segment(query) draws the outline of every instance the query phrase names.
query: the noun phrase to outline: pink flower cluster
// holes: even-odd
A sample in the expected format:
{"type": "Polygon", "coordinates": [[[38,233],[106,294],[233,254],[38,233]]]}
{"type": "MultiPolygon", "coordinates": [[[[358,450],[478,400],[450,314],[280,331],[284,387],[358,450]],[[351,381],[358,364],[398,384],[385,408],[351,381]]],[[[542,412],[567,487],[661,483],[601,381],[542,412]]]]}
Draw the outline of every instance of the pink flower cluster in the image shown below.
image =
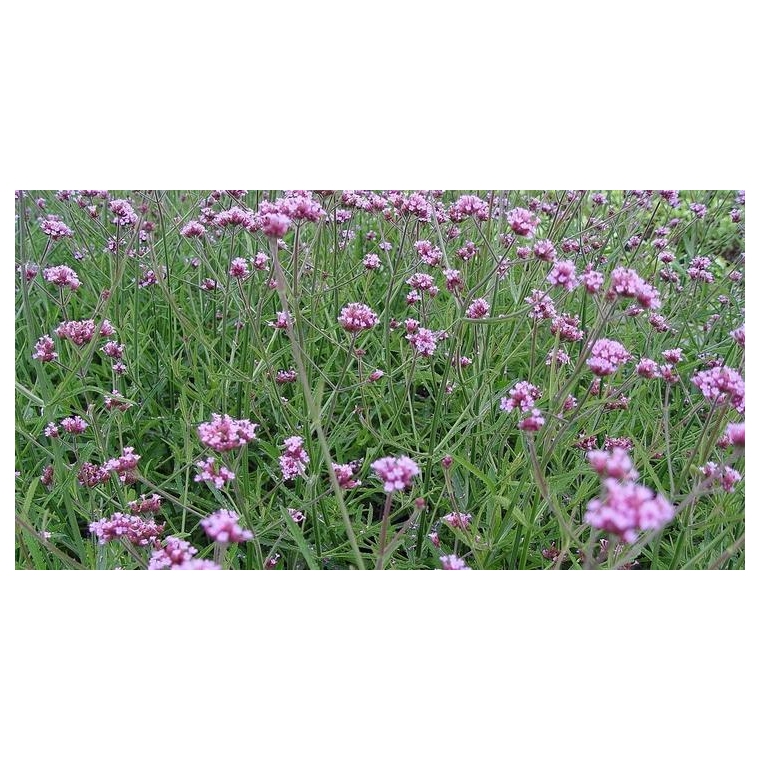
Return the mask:
{"type": "Polygon", "coordinates": [[[235,420],[227,414],[222,415],[214,413],[210,422],[201,423],[198,428],[198,434],[202,443],[218,452],[222,452],[240,448],[256,438],[255,431],[258,426],[247,419],[235,420]]]}
{"type": "Polygon", "coordinates": [[[209,538],[221,544],[240,543],[249,540],[253,538],[253,534],[250,530],[244,529],[239,525],[240,516],[236,513],[227,509],[221,509],[201,520],[201,525],[209,538]]]}
{"type": "Polygon", "coordinates": [[[44,279],[62,288],[66,287],[72,290],[76,290],[80,287],[81,283],[75,271],[69,267],[64,265],[46,268],[43,273],[44,279]]]}
{"type": "Polygon", "coordinates": [[[740,473],[732,467],[724,465],[719,465],[711,461],[699,468],[708,483],[719,481],[721,486],[726,492],[733,493],[735,489],[735,485],[741,481],[742,477],[740,473]]]}
{"type": "Polygon", "coordinates": [[[143,495],[137,500],[128,502],[127,506],[133,514],[139,514],[147,512],[157,512],[161,509],[162,503],[161,497],[155,493],[149,496],[143,495]]]}
{"type": "Polygon", "coordinates": [[[197,221],[193,220],[181,228],[180,235],[186,238],[196,237],[200,237],[204,235],[206,231],[206,229],[204,225],[197,221]]]}
{"type": "Polygon", "coordinates": [[[601,498],[590,500],[584,520],[596,529],[603,530],[618,536],[621,541],[631,543],[636,540],[640,531],[660,529],[674,518],[674,508],[661,494],[656,495],[647,487],[631,482],[621,482],[613,478],[606,478],[603,482],[603,494],[601,498]]]}
{"type": "Polygon", "coordinates": [[[510,412],[517,410],[525,414],[533,409],[537,400],[541,397],[542,393],[538,387],[526,381],[519,381],[515,385],[509,392],[508,397],[502,397],[500,404],[501,411],[510,412]]]}
{"type": "Polygon", "coordinates": [[[472,515],[468,513],[464,513],[457,511],[444,515],[441,519],[452,528],[456,528],[466,530],[470,526],[472,519],[472,515]]]}
{"type": "Polygon", "coordinates": [[[378,316],[370,307],[365,304],[359,303],[350,303],[342,309],[338,319],[339,325],[347,331],[356,333],[370,329],[379,323],[378,316]]]}
{"type": "Polygon", "coordinates": [[[611,451],[597,450],[588,452],[587,457],[591,466],[598,475],[603,478],[613,478],[620,481],[635,481],[638,477],[638,472],[634,469],[632,461],[625,449],[615,447],[611,451]]]}
{"type": "Polygon", "coordinates": [[[73,233],[71,229],[62,222],[56,219],[43,219],[40,224],[43,233],[48,236],[53,240],[57,240],[63,237],[72,237],[73,233]]]}
{"type": "Polygon", "coordinates": [[[604,338],[596,341],[591,350],[591,356],[586,363],[594,374],[601,377],[613,374],[623,364],[629,361],[632,357],[622,345],[618,342],[604,338]]]}
{"type": "Polygon", "coordinates": [[[460,222],[468,217],[472,217],[480,221],[486,221],[489,217],[489,211],[488,206],[480,197],[473,195],[462,195],[449,207],[449,217],[452,222],[460,222]]]}
{"type": "Polygon", "coordinates": [[[463,559],[454,554],[449,555],[440,556],[440,560],[443,570],[471,570],[471,568],[467,566],[463,559]]]}
{"type": "Polygon", "coordinates": [[[141,456],[135,455],[133,447],[124,447],[121,455],[117,458],[110,459],[104,466],[105,472],[116,472],[121,482],[125,484],[135,483],[137,477],[136,468],[141,456]]]}
{"type": "Polygon", "coordinates": [[[108,480],[110,471],[104,467],[88,462],[84,462],[80,467],[77,476],[79,483],[84,487],[92,488],[104,483],[108,480]]]}
{"type": "Polygon", "coordinates": [[[340,487],[347,490],[357,487],[361,485],[361,481],[354,479],[355,472],[353,463],[349,464],[344,464],[332,463],[332,467],[338,481],[340,487]]]}
{"type": "Polygon", "coordinates": [[[413,348],[415,352],[424,357],[428,357],[432,356],[437,346],[438,337],[436,333],[426,328],[420,328],[411,333],[406,336],[413,348]]]}
{"type": "Polygon", "coordinates": [[[516,234],[525,237],[532,238],[537,230],[539,223],[538,217],[528,210],[523,208],[518,207],[509,211],[506,218],[507,222],[516,234]]]}
{"type": "Polygon", "coordinates": [[[204,460],[199,460],[195,465],[201,470],[194,478],[194,482],[206,482],[218,489],[223,488],[226,483],[235,479],[234,473],[224,466],[218,466],[213,457],[209,457],[204,460]]]}
{"type": "Polygon", "coordinates": [[[571,292],[579,284],[576,275],[575,264],[570,260],[559,260],[554,265],[546,279],[550,284],[561,287],[571,292]]]}
{"type": "Polygon", "coordinates": [[[310,460],[309,456],[304,447],[304,441],[302,437],[298,436],[292,436],[284,440],[285,451],[279,458],[279,463],[284,481],[292,480],[305,474],[306,466],[310,460]]]}
{"type": "Polygon", "coordinates": [[[64,418],[61,422],[61,426],[67,433],[75,435],[83,433],[87,429],[88,425],[80,416],[64,418]]]}
{"type": "MultiPolygon", "coordinates": [[[[55,330],[55,334],[60,338],[69,340],[77,346],[81,346],[90,341],[95,336],[96,330],[95,322],[91,319],[86,320],[62,322],[55,330]]],[[[108,320],[104,320],[101,326],[100,335],[103,337],[111,336],[116,332],[108,320]]]]}
{"type": "Polygon", "coordinates": [[[470,304],[466,311],[466,317],[470,319],[482,319],[487,318],[490,312],[490,305],[484,298],[478,298],[470,304]]]}
{"type": "Polygon", "coordinates": [[[531,305],[530,314],[534,319],[551,319],[556,317],[557,312],[553,300],[543,291],[537,289],[533,289],[530,296],[525,298],[525,302],[531,305]]]}
{"type": "Polygon", "coordinates": [[[420,240],[414,243],[415,249],[424,263],[430,266],[438,266],[443,258],[443,254],[440,249],[427,240],[420,240]]]}
{"type": "Polygon", "coordinates": [[[696,373],[690,380],[696,385],[707,400],[719,404],[730,403],[740,414],[744,414],[745,408],[745,383],[739,372],[729,367],[723,366],[718,366],[696,373]]]}
{"type": "Polygon", "coordinates": [[[109,202],[109,209],[115,215],[111,223],[121,226],[129,226],[134,224],[138,221],[138,217],[131,205],[125,200],[121,199],[117,199],[109,202]]]}
{"type": "Polygon", "coordinates": [[[371,464],[371,468],[375,473],[383,482],[385,492],[390,493],[397,490],[403,490],[409,486],[413,477],[420,474],[420,470],[417,464],[410,458],[406,456],[401,456],[397,458],[393,457],[385,457],[377,460],[371,464]]]}
{"type": "Polygon", "coordinates": [[[173,536],[167,536],[162,543],[152,550],[148,566],[148,570],[153,570],[172,569],[176,566],[181,565],[193,559],[194,555],[199,551],[188,542],[173,536]]]}
{"type": "Polygon", "coordinates": [[[48,362],[53,361],[58,358],[58,353],[54,351],[55,346],[51,337],[46,334],[41,337],[36,343],[34,352],[31,357],[42,362],[48,362]]]}
{"type": "Polygon", "coordinates": [[[124,538],[134,545],[145,546],[161,535],[164,529],[164,525],[158,525],[152,520],[146,520],[137,515],[128,515],[118,512],[108,518],[104,518],[89,525],[90,533],[96,536],[99,544],[104,545],[111,541],[124,538]]]}

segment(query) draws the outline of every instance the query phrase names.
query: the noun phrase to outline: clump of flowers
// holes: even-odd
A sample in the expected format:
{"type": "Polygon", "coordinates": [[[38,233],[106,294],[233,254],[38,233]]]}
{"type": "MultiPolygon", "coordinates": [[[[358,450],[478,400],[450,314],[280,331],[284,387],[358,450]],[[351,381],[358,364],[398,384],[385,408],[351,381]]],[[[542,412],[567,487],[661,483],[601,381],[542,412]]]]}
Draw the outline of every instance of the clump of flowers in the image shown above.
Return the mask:
{"type": "Polygon", "coordinates": [[[675,513],[672,505],[660,494],[655,495],[650,488],[631,482],[621,482],[613,478],[606,478],[603,482],[603,497],[590,501],[584,518],[586,522],[596,529],[604,530],[617,536],[622,542],[633,543],[641,531],[661,529],[673,518],[675,513]]]}
{"type": "Polygon", "coordinates": [[[523,431],[530,432],[536,432],[542,428],[545,423],[545,419],[538,408],[531,409],[530,414],[523,418],[518,424],[518,428],[523,431]]]}
{"type": "Polygon", "coordinates": [[[221,566],[211,560],[205,559],[198,559],[194,558],[179,564],[174,564],[171,566],[171,570],[222,570],[221,566]]]}
{"type": "Polygon", "coordinates": [[[490,312],[490,305],[484,298],[478,298],[470,304],[466,311],[467,318],[472,319],[482,319],[487,318],[490,312]]]}
{"type": "Polygon", "coordinates": [[[574,262],[567,260],[559,260],[554,265],[546,279],[550,284],[561,287],[571,292],[577,286],[578,282],[576,275],[575,266],[574,262]]]}
{"type": "Polygon", "coordinates": [[[124,447],[121,455],[117,458],[112,458],[104,465],[104,469],[108,472],[117,472],[120,481],[124,484],[134,483],[137,478],[136,468],[141,457],[134,454],[134,447],[124,447]]]}
{"type": "Polygon", "coordinates": [[[600,450],[596,450],[588,452],[587,457],[591,466],[600,477],[610,477],[620,481],[635,481],[638,477],[638,472],[634,469],[632,460],[628,455],[625,449],[615,447],[610,451],[600,450]]]}
{"type": "Polygon", "coordinates": [[[121,226],[130,226],[134,224],[138,221],[138,217],[131,205],[126,200],[120,199],[115,199],[109,203],[109,209],[115,215],[111,223],[121,226]]]}
{"type": "Polygon", "coordinates": [[[741,481],[742,477],[740,473],[732,467],[724,465],[719,465],[711,461],[699,468],[708,483],[718,482],[726,492],[733,493],[735,489],[735,485],[741,481]]]}
{"type": "Polygon", "coordinates": [[[309,456],[304,447],[304,441],[302,437],[298,436],[292,436],[284,440],[285,451],[279,458],[279,463],[284,481],[292,480],[305,474],[306,466],[310,461],[309,456]]]}
{"type": "Polygon", "coordinates": [[[104,518],[89,525],[90,533],[96,536],[99,544],[104,545],[108,542],[124,538],[134,545],[141,546],[146,546],[159,536],[164,531],[164,526],[156,524],[154,520],[146,520],[137,515],[128,515],[118,512],[108,518],[104,518]]]}
{"type": "Polygon", "coordinates": [[[441,519],[452,528],[456,528],[466,530],[470,526],[472,519],[472,515],[468,513],[464,513],[457,511],[444,515],[441,519]]]}
{"type": "Polygon", "coordinates": [[[354,488],[361,485],[361,481],[354,479],[355,474],[354,463],[344,464],[332,463],[332,467],[341,488],[346,490],[354,488]]]}
{"type": "Polygon", "coordinates": [[[94,337],[96,329],[94,320],[89,319],[81,321],[71,321],[63,322],[56,328],[55,333],[59,338],[69,340],[77,346],[81,346],[90,341],[94,337]]]}
{"type": "Polygon", "coordinates": [[[540,389],[536,386],[526,381],[519,381],[515,385],[509,392],[508,397],[502,397],[500,404],[501,411],[511,412],[517,410],[523,413],[529,412],[535,406],[535,402],[540,398],[542,394],[540,389]]]}
{"type": "Polygon", "coordinates": [[[208,537],[220,544],[239,543],[253,539],[253,534],[250,530],[244,529],[239,525],[240,516],[236,513],[227,509],[221,509],[201,520],[201,524],[208,537]]]}
{"type": "Polygon", "coordinates": [[[162,503],[161,497],[155,493],[149,496],[142,495],[139,499],[128,502],[127,506],[133,514],[139,514],[147,512],[155,513],[161,509],[162,503]]]}
{"type": "Polygon", "coordinates": [[[157,545],[152,551],[148,566],[148,570],[153,570],[174,569],[174,567],[190,561],[199,551],[185,540],[172,536],[167,536],[162,543],[157,545]]]}
{"type": "Polygon", "coordinates": [[[744,414],[745,406],[745,383],[739,372],[727,366],[717,366],[697,373],[690,379],[699,389],[707,400],[721,405],[729,402],[740,414],[744,414]]]}
{"type": "Polygon", "coordinates": [[[341,327],[350,332],[356,333],[370,329],[378,323],[378,316],[370,307],[365,304],[357,303],[350,303],[343,308],[338,318],[338,322],[341,327]]]}
{"type": "Polygon", "coordinates": [[[71,290],[75,290],[79,288],[81,283],[75,271],[67,266],[62,265],[58,266],[50,267],[44,270],[43,275],[45,280],[54,284],[61,288],[68,288],[71,290]]]}
{"type": "Polygon", "coordinates": [[[73,231],[66,225],[58,219],[52,219],[48,218],[41,221],[40,226],[44,234],[51,238],[53,240],[57,240],[64,237],[73,237],[73,231]]]}
{"type": "Polygon", "coordinates": [[[88,462],[84,462],[80,467],[77,476],[79,483],[84,487],[92,488],[104,483],[108,480],[110,471],[104,467],[88,462]]]}
{"type": "Polygon", "coordinates": [[[524,300],[531,306],[530,315],[535,319],[553,319],[557,314],[553,300],[543,291],[537,289],[533,289],[530,296],[524,300]]]}
{"type": "Polygon", "coordinates": [[[61,426],[67,433],[75,435],[83,433],[87,429],[88,425],[80,416],[64,418],[61,422],[61,426]]]}
{"type": "Polygon", "coordinates": [[[256,438],[255,431],[258,426],[247,419],[239,420],[232,419],[228,414],[221,415],[213,412],[211,421],[202,423],[198,426],[198,435],[203,444],[220,453],[242,447],[256,438]]]}
{"type": "Polygon", "coordinates": [[[46,334],[41,337],[36,343],[34,352],[31,358],[44,362],[51,362],[58,358],[58,353],[54,351],[55,346],[51,337],[46,334]]]}
{"type": "Polygon", "coordinates": [[[413,333],[406,336],[416,353],[422,356],[427,357],[432,356],[437,346],[438,337],[436,333],[426,328],[419,328],[413,333]]]}
{"type": "Polygon", "coordinates": [[[218,489],[223,488],[226,483],[235,479],[235,474],[225,467],[216,464],[215,458],[209,457],[204,460],[199,460],[196,464],[200,471],[194,478],[194,482],[206,482],[218,489]]]}
{"type": "Polygon", "coordinates": [[[407,456],[401,456],[397,458],[393,457],[385,457],[375,461],[371,464],[371,468],[383,483],[384,491],[388,493],[398,490],[403,490],[409,486],[413,477],[420,474],[420,470],[418,466],[412,459],[407,456]]]}
{"type": "Polygon", "coordinates": [[[452,222],[461,222],[467,217],[472,217],[480,221],[486,221],[489,217],[488,205],[482,199],[477,196],[471,195],[462,195],[453,203],[449,209],[449,217],[452,222]]]}
{"type": "Polygon", "coordinates": [[[622,345],[618,342],[604,338],[597,340],[594,344],[591,351],[591,357],[587,360],[587,364],[593,373],[600,377],[612,374],[621,366],[629,361],[632,357],[622,345]]]}
{"type": "Polygon", "coordinates": [[[530,238],[534,236],[539,224],[539,220],[537,216],[527,209],[517,207],[508,212],[506,219],[513,231],[518,235],[530,238]]]}
{"type": "Polygon", "coordinates": [[[467,565],[463,559],[454,554],[449,555],[440,556],[440,560],[443,570],[472,570],[467,565]]]}

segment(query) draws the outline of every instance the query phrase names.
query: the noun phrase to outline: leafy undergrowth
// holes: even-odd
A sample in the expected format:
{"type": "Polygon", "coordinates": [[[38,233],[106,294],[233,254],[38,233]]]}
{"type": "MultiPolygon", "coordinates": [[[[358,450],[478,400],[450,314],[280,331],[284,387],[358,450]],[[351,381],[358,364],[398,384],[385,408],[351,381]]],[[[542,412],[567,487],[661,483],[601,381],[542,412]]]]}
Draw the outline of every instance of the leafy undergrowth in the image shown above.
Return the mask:
{"type": "Polygon", "coordinates": [[[502,192],[28,191],[16,195],[16,563],[18,568],[347,569],[744,568],[744,252],[744,195],[736,192],[616,191],[502,192]]]}

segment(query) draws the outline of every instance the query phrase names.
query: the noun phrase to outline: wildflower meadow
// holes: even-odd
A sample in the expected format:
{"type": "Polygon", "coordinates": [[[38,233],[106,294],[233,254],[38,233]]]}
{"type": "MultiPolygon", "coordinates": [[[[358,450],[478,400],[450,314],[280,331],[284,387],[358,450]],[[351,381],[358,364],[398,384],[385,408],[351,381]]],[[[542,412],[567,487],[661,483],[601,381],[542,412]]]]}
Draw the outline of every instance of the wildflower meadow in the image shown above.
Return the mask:
{"type": "Polygon", "coordinates": [[[744,192],[656,190],[272,191],[29,190],[15,194],[15,564],[17,569],[161,570],[340,570],[743,569],[745,561],[744,192]]]}

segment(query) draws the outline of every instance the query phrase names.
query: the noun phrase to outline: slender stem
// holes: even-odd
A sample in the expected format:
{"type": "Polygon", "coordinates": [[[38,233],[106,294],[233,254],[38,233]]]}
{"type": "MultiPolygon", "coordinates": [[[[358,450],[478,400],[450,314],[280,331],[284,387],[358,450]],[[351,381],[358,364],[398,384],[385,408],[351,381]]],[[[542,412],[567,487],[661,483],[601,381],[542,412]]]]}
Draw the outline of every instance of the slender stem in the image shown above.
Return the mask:
{"type": "Polygon", "coordinates": [[[375,569],[383,569],[383,563],[389,518],[392,499],[392,492],[388,492],[386,496],[381,525],[379,540],[378,558],[375,569]]]}
{"type": "Polygon", "coordinates": [[[320,421],[320,412],[314,400],[310,387],[302,356],[303,350],[293,326],[293,321],[290,315],[284,272],[279,260],[276,238],[271,238],[271,245],[272,258],[275,271],[276,287],[283,310],[288,313],[286,324],[287,333],[290,340],[291,349],[304,396],[319,442],[325,464],[333,491],[341,513],[350,545],[355,557],[357,565],[360,569],[366,569],[356,539],[340,486],[332,466],[332,459],[323,428],[320,421]]]}

